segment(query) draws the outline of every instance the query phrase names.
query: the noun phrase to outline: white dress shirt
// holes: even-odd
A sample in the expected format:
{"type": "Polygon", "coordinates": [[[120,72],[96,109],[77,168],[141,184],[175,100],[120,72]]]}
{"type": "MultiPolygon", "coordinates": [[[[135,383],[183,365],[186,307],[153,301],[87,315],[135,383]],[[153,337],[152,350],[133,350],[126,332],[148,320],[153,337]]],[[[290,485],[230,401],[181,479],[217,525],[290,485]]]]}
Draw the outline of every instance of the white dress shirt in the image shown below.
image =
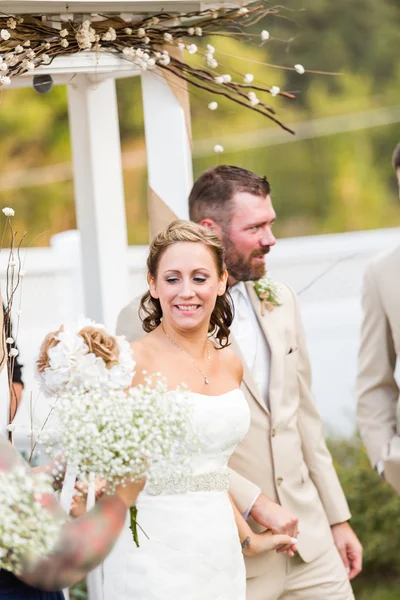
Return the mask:
{"type": "Polygon", "coordinates": [[[269,386],[271,355],[270,348],[256,316],[244,282],[239,282],[231,289],[231,293],[235,310],[235,316],[231,326],[231,330],[239,346],[247,366],[251,372],[257,385],[262,397],[269,409],[269,386]]]}

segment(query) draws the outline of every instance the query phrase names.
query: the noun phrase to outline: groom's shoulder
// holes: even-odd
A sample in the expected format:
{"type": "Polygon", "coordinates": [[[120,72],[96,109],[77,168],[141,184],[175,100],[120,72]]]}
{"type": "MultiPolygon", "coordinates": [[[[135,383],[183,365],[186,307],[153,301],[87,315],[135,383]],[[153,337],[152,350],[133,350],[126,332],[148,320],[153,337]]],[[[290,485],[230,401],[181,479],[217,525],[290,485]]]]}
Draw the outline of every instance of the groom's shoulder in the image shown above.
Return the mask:
{"type": "Polygon", "coordinates": [[[141,324],[141,320],[139,314],[141,296],[137,296],[122,309],[119,314],[117,319],[116,332],[117,335],[124,335],[130,343],[144,334],[141,324]]]}

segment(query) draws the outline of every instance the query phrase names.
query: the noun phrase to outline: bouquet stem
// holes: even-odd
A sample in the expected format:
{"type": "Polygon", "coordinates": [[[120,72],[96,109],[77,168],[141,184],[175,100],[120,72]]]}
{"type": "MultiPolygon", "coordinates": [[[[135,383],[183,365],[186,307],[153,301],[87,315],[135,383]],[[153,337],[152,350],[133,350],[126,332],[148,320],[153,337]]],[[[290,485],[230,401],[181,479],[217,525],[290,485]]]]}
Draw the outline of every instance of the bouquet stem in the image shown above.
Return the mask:
{"type": "Polygon", "coordinates": [[[137,515],[138,511],[136,506],[132,506],[130,509],[130,528],[132,532],[133,539],[136,545],[136,547],[139,547],[139,542],[137,524],[137,515]]]}

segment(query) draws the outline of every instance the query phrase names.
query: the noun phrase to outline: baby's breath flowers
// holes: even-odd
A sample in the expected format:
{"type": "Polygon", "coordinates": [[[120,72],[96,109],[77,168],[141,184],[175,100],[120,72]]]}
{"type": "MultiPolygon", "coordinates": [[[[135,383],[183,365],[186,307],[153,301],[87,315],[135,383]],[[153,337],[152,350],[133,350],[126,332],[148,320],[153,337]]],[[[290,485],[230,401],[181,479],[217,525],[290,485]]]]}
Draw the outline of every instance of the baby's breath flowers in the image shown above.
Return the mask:
{"type": "MultiPolygon", "coordinates": [[[[109,492],[118,484],[139,480],[146,475],[155,482],[161,475],[165,477],[166,465],[174,465],[174,473],[180,469],[185,470],[187,459],[187,447],[191,439],[189,422],[190,410],[185,391],[179,390],[169,393],[166,381],[160,378],[147,378],[145,384],[129,389],[129,391],[101,388],[62,393],[54,403],[54,416],[57,423],[57,435],[64,457],[69,463],[77,466],[79,480],[89,480],[92,473],[109,482],[109,492]]],[[[51,431],[41,433],[41,442],[46,443],[48,451],[55,456],[59,451],[50,442],[51,431]]]]}
{"type": "Polygon", "coordinates": [[[42,473],[36,474],[27,470],[24,466],[20,465],[10,472],[0,472],[0,567],[11,571],[17,575],[21,573],[24,567],[37,561],[49,554],[55,546],[58,540],[62,524],[61,520],[56,520],[53,514],[43,507],[47,497],[53,492],[49,476],[42,473]]]}

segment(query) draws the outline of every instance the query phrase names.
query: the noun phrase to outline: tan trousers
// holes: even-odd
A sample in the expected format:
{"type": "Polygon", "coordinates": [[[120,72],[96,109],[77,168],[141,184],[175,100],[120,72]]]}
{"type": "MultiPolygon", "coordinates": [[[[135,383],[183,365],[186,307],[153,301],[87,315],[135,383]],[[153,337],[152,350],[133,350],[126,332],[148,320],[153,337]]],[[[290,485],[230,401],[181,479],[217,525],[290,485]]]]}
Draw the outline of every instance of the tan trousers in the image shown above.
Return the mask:
{"type": "Polygon", "coordinates": [[[276,554],[268,558],[269,569],[260,576],[247,579],[247,600],[355,600],[343,563],[337,550],[334,545],[331,549],[310,563],[306,563],[298,556],[291,558],[284,554],[276,554]]]}

